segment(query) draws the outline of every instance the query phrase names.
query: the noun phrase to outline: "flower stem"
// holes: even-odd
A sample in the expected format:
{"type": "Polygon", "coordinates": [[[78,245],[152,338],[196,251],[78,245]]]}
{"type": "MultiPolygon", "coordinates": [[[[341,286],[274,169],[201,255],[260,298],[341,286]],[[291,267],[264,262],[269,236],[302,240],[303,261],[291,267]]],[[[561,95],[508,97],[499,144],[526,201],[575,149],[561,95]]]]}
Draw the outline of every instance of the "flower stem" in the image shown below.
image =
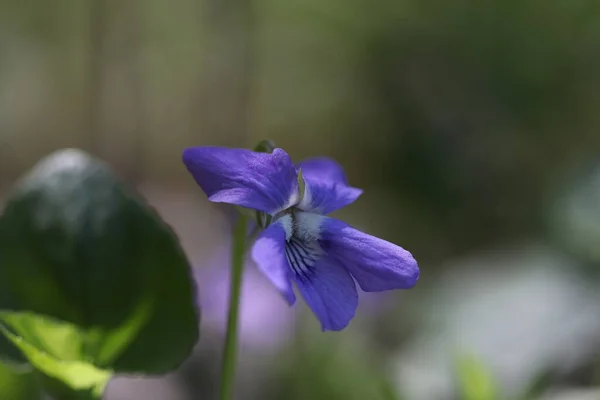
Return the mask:
{"type": "Polygon", "coordinates": [[[232,256],[229,307],[226,336],[222,360],[222,369],[220,389],[220,400],[231,400],[233,396],[235,376],[237,345],[238,321],[240,297],[244,262],[244,256],[246,248],[247,217],[239,212],[237,222],[234,231],[232,247],[232,256]]]}

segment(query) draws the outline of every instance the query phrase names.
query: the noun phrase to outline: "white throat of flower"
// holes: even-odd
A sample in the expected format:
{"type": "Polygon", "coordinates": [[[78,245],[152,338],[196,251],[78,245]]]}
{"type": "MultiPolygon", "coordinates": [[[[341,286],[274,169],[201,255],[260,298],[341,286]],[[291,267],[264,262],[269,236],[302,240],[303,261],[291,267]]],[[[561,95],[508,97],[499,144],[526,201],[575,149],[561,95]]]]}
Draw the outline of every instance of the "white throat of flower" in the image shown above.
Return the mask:
{"type": "Polygon", "coordinates": [[[322,215],[313,213],[305,212],[292,208],[289,209],[281,216],[276,220],[281,224],[285,231],[286,235],[286,241],[289,241],[293,237],[305,242],[316,241],[320,240],[321,225],[326,217],[322,215]]]}
{"type": "Polygon", "coordinates": [[[319,242],[320,236],[321,224],[326,217],[316,214],[301,211],[297,209],[290,209],[287,213],[279,218],[277,222],[281,224],[285,231],[286,235],[285,255],[290,266],[299,279],[304,280],[309,280],[314,271],[315,264],[325,253],[319,242]]]}

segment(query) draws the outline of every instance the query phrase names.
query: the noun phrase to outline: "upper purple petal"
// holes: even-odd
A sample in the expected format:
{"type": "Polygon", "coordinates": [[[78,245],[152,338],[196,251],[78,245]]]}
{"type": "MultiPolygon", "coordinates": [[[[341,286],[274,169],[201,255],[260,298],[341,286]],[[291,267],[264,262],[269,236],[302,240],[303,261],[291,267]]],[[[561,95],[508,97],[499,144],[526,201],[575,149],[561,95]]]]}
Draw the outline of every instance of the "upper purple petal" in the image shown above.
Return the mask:
{"type": "Polygon", "coordinates": [[[227,203],[255,209],[272,214],[276,213],[294,204],[297,200],[298,190],[297,173],[287,153],[281,149],[275,149],[272,154],[254,152],[246,149],[228,148],[209,146],[187,148],[183,154],[183,161],[198,184],[207,195],[210,201],[227,203]]]}
{"type": "Polygon", "coordinates": [[[261,233],[255,242],[251,251],[253,260],[261,271],[281,293],[290,305],[294,304],[296,299],[294,293],[291,280],[291,271],[285,255],[286,233],[280,219],[278,220],[261,233]]]}
{"type": "Polygon", "coordinates": [[[331,159],[322,157],[318,158],[312,158],[297,164],[297,168],[302,170],[302,175],[306,184],[304,197],[297,207],[305,211],[311,211],[326,214],[346,206],[352,203],[362,194],[362,190],[348,185],[346,177],[341,166],[331,159]]]}
{"type": "Polygon", "coordinates": [[[344,265],[356,280],[362,289],[367,292],[379,291],[395,289],[408,289],[415,285],[419,277],[419,268],[411,253],[394,244],[359,231],[336,219],[328,218],[321,225],[321,237],[330,256],[334,257],[344,265]]]}
{"type": "Polygon", "coordinates": [[[316,262],[307,277],[294,275],[297,286],[304,299],[321,323],[323,331],[331,330],[336,331],[341,330],[346,327],[355,314],[358,303],[358,296],[355,283],[346,269],[336,260],[328,256],[316,262]]]}
{"type": "Polygon", "coordinates": [[[342,166],[332,159],[325,157],[313,157],[300,162],[296,166],[299,170],[301,167],[305,178],[317,178],[321,180],[347,184],[347,180],[342,166]]]}

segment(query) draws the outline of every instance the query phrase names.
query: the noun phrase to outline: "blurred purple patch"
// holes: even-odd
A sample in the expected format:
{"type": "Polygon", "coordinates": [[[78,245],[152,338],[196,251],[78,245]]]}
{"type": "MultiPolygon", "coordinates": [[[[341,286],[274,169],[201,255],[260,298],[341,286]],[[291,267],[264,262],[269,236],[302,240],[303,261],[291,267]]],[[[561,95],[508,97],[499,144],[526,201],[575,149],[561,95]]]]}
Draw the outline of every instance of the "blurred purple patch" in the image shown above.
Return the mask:
{"type": "MultiPolygon", "coordinates": [[[[260,273],[252,262],[247,261],[244,270],[241,299],[239,324],[240,332],[240,342],[244,345],[262,349],[276,348],[284,344],[292,337],[294,326],[295,313],[290,311],[289,307],[281,298],[278,292],[274,290],[267,279],[260,273]]],[[[204,268],[196,268],[194,272],[199,289],[199,303],[202,308],[202,321],[203,327],[224,335],[226,330],[230,279],[230,260],[229,249],[225,246],[211,264],[204,268]]]]}

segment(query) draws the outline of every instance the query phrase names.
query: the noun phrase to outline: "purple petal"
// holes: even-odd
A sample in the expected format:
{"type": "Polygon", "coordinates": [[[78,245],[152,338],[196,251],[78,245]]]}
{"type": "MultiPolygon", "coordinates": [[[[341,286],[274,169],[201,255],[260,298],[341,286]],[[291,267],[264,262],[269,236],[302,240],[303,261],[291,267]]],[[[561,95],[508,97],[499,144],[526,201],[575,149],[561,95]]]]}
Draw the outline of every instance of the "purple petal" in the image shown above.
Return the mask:
{"type": "Polygon", "coordinates": [[[321,180],[347,184],[347,180],[344,171],[340,164],[331,159],[324,157],[317,157],[304,160],[296,165],[298,169],[302,168],[303,174],[305,178],[317,178],[321,180]]]}
{"type": "Polygon", "coordinates": [[[276,149],[272,154],[255,152],[245,149],[226,148],[210,146],[187,148],[183,154],[183,161],[198,184],[207,195],[210,201],[227,203],[255,209],[273,214],[291,206],[297,201],[298,191],[297,173],[287,153],[281,149],[276,149]]]}
{"type": "Polygon", "coordinates": [[[298,204],[298,208],[305,211],[314,212],[321,214],[327,214],[344,207],[354,202],[362,193],[361,189],[351,187],[340,184],[334,184],[313,179],[305,179],[305,192],[302,201],[298,204]]]}
{"type": "Polygon", "coordinates": [[[282,223],[282,218],[262,232],[255,242],[252,249],[252,257],[259,269],[271,282],[279,291],[290,305],[294,304],[296,299],[294,293],[291,280],[291,270],[285,256],[286,233],[282,223]]]}
{"type": "Polygon", "coordinates": [[[302,169],[302,174],[306,184],[304,197],[297,207],[305,211],[311,211],[326,214],[346,206],[352,203],[362,194],[362,190],[348,185],[345,175],[341,166],[333,160],[326,158],[312,158],[298,164],[297,167],[302,169]]]}
{"type": "Polygon", "coordinates": [[[304,299],[321,323],[323,331],[330,330],[338,331],[346,327],[355,314],[358,302],[358,296],[354,280],[342,265],[334,259],[326,257],[315,264],[311,275],[307,278],[295,276],[297,286],[304,299]]]}
{"type": "Polygon", "coordinates": [[[419,268],[411,253],[398,246],[386,241],[361,232],[336,219],[328,218],[322,225],[321,237],[329,255],[340,261],[349,271],[364,291],[369,292],[396,289],[408,289],[415,285],[419,277],[419,268]]]}

